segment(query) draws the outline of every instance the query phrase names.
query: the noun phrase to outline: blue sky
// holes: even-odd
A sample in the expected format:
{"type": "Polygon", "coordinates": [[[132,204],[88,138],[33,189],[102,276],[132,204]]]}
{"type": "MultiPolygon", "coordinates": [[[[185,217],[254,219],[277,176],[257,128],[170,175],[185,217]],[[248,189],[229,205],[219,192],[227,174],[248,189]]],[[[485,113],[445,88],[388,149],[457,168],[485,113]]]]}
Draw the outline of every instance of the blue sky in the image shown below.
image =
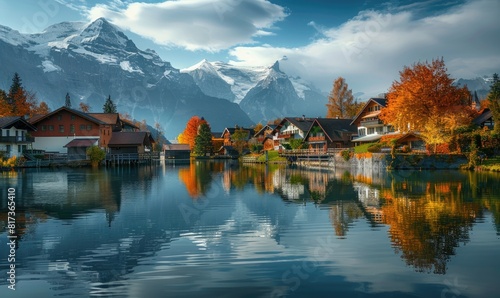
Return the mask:
{"type": "Polygon", "coordinates": [[[91,21],[102,16],[119,27],[142,49],[151,48],[158,52],[161,57],[177,68],[186,68],[205,58],[212,62],[216,60],[245,65],[269,65],[285,56],[286,60],[281,63],[281,68],[291,75],[298,75],[312,82],[323,91],[330,92],[333,80],[342,75],[354,92],[363,92],[370,97],[387,90],[393,81],[399,79],[399,72],[405,66],[420,61],[443,57],[453,78],[471,78],[500,72],[500,21],[500,0],[478,0],[418,1],[404,0],[396,1],[356,0],[350,1],[292,0],[145,0],[138,2],[131,0],[34,0],[12,1],[0,0],[0,24],[27,33],[40,32],[49,25],[63,21],[91,21]]]}

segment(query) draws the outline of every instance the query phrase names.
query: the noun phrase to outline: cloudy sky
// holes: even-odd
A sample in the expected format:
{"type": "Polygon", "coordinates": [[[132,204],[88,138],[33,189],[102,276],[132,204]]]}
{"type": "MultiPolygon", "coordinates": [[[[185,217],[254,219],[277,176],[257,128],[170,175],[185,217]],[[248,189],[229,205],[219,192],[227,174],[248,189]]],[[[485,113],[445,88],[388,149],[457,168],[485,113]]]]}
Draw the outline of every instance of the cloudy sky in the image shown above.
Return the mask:
{"type": "Polygon", "coordinates": [[[363,92],[368,96],[374,96],[387,90],[392,82],[399,78],[399,71],[405,66],[420,61],[443,57],[452,77],[472,78],[500,72],[500,0],[434,0],[422,1],[402,0],[398,1],[356,0],[350,1],[296,0],[145,0],[138,2],[131,0],[34,0],[12,1],[0,0],[0,24],[28,33],[39,32],[51,24],[63,21],[91,21],[102,16],[122,29],[141,49],[150,48],[155,49],[163,59],[170,62],[177,68],[186,68],[205,58],[211,61],[217,60],[245,65],[270,65],[278,59],[284,59],[280,66],[290,75],[298,75],[312,82],[326,93],[331,90],[332,82],[339,76],[343,76],[355,93],[363,92]]]}

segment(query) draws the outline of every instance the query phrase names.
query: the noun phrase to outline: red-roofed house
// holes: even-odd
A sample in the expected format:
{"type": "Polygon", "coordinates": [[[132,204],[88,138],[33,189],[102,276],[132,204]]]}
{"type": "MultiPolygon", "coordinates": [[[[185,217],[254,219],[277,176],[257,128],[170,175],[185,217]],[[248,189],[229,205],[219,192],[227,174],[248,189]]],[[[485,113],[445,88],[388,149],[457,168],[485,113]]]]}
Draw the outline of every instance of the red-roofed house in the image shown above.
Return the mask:
{"type": "Polygon", "coordinates": [[[75,144],[79,145],[84,143],[70,143],[72,141],[78,139],[89,139],[93,140],[97,139],[97,145],[102,148],[107,148],[113,134],[125,130],[131,132],[139,130],[132,122],[121,120],[118,113],[86,113],[66,107],[62,107],[54,111],[45,115],[38,115],[27,120],[38,129],[32,134],[35,139],[33,145],[34,149],[43,150],[48,152],[69,153],[76,150],[81,153],[82,147],[75,147],[75,144]]]}
{"type": "Polygon", "coordinates": [[[98,144],[99,139],[95,138],[92,138],[88,139],[74,139],[64,146],[67,150],[68,158],[71,159],[75,159],[79,160],[82,159],[86,159],[87,157],[86,151],[88,147],[95,145],[99,145],[98,144]]]}

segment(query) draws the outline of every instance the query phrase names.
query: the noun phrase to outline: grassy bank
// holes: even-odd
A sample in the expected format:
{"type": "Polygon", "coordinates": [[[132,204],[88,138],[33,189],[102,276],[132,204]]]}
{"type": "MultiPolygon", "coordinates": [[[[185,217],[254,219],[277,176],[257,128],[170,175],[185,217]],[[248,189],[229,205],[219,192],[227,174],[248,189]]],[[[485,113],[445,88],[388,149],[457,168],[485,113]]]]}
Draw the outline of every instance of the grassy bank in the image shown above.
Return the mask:
{"type": "Polygon", "coordinates": [[[497,157],[491,157],[482,161],[477,167],[477,170],[482,171],[491,171],[500,172],[500,156],[495,156],[497,157]]]}
{"type": "MultiPolygon", "coordinates": [[[[277,151],[268,151],[268,162],[271,163],[283,163],[287,162],[287,159],[279,156],[279,152],[277,151]]],[[[265,154],[263,154],[259,156],[257,160],[260,162],[264,163],[266,160],[265,154]]]]}

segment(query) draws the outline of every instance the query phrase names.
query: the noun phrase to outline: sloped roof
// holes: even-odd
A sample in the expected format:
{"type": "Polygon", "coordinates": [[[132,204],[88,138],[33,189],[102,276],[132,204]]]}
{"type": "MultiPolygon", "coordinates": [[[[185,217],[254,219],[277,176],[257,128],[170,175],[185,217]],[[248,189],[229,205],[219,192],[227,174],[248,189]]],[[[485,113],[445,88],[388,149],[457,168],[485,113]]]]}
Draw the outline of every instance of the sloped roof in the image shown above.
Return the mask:
{"type": "Polygon", "coordinates": [[[282,120],[282,122],[277,126],[284,124],[284,121],[288,121],[302,131],[307,132],[310,128],[315,119],[314,118],[294,117],[287,117],[282,120]]]}
{"type": "Polygon", "coordinates": [[[213,138],[223,138],[223,133],[221,132],[211,132],[213,138]]]}
{"type": "Polygon", "coordinates": [[[107,147],[127,146],[151,145],[154,141],[149,132],[141,131],[137,132],[117,132],[113,133],[107,147]]]}
{"type": "Polygon", "coordinates": [[[254,134],[254,136],[257,136],[262,134],[263,135],[266,130],[273,130],[275,129],[277,125],[274,125],[268,124],[264,126],[259,131],[254,134]]]}
{"type": "Polygon", "coordinates": [[[342,133],[350,133],[354,134],[357,133],[357,127],[351,124],[351,119],[345,119],[323,118],[316,118],[307,133],[305,137],[306,139],[315,123],[317,123],[322,129],[325,134],[331,141],[338,140],[342,140],[342,133]]]}
{"type": "Polygon", "coordinates": [[[9,117],[4,117],[0,118],[0,129],[9,129],[12,127],[14,127],[18,129],[24,129],[34,131],[37,129],[22,117],[18,116],[7,116],[9,117]]]}
{"type": "Polygon", "coordinates": [[[236,130],[242,130],[248,132],[247,139],[249,139],[253,133],[253,129],[249,128],[240,127],[234,128],[234,127],[232,128],[225,128],[224,132],[222,134],[222,138],[224,134],[227,130],[232,136],[234,134],[236,130]]]}
{"type": "Polygon", "coordinates": [[[118,123],[119,117],[118,113],[88,113],[86,114],[101,121],[105,123],[105,124],[114,125],[118,123]]]}
{"type": "Polygon", "coordinates": [[[480,125],[491,118],[492,117],[492,113],[490,109],[489,108],[485,108],[482,113],[474,119],[473,118],[473,123],[476,125],[480,125]]]}
{"type": "Polygon", "coordinates": [[[372,135],[368,135],[360,137],[353,139],[352,138],[352,142],[369,142],[373,141],[378,140],[382,137],[382,135],[374,134],[370,134],[372,135]]]}
{"type": "Polygon", "coordinates": [[[126,119],[124,119],[120,118],[120,120],[124,125],[129,126],[135,129],[141,129],[138,126],[133,123],[133,121],[126,119]]]}
{"type": "Polygon", "coordinates": [[[89,139],[74,139],[64,146],[62,146],[68,148],[77,147],[89,147],[93,145],[95,145],[98,140],[97,138],[91,138],[89,139]]]}
{"type": "Polygon", "coordinates": [[[370,102],[374,102],[383,107],[386,107],[387,105],[387,99],[383,98],[370,98],[365,104],[363,107],[358,113],[352,120],[351,124],[353,124],[365,110],[366,108],[370,103],[370,102]]]}
{"type": "Polygon", "coordinates": [[[86,113],[63,106],[63,107],[60,108],[47,114],[41,116],[33,117],[27,120],[32,124],[35,125],[42,120],[47,118],[60,112],[64,110],[72,114],[74,114],[80,117],[88,120],[94,123],[99,125],[106,124],[106,123],[89,115],[86,113]]]}

